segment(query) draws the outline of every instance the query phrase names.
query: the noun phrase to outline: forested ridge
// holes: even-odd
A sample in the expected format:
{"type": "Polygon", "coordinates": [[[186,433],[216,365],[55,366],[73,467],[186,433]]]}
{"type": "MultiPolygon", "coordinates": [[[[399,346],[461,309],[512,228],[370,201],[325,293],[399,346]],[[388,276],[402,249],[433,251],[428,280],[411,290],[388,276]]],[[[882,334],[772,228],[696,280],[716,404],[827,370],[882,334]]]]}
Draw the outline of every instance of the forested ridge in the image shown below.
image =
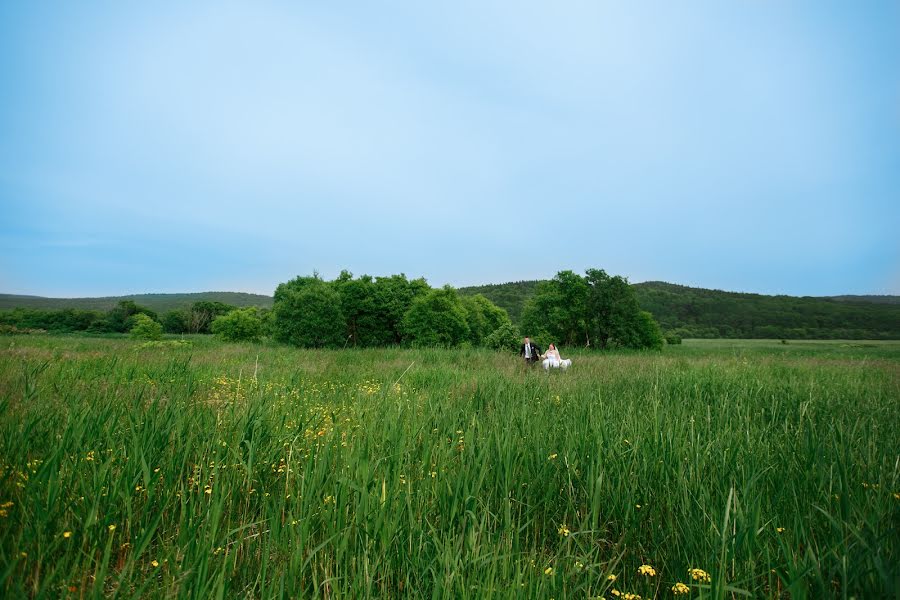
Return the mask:
{"type": "MultiPolygon", "coordinates": [[[[645,282],[632,285],[641,308],[651,313],[666,333],[673,333],[685,338],[718,338],[851,339],[900,339],[900,296],[882,296],[795,297],[782,295],[773,296],[696,288],[662,282],[645,282]]],[[[525,304],[534,293],[540,281],[519,281],[510,283],[459,288],[461,294],[481,294],[508,312],[513,323],[520,323],[525,304]]]]}

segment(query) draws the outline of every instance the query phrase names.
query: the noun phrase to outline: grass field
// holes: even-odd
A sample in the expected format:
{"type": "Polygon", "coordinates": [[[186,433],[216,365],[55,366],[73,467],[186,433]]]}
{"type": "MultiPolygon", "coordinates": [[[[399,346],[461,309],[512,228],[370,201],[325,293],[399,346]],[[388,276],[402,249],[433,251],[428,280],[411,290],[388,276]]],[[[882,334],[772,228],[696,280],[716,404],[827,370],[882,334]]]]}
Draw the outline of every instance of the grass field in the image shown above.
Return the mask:
{"type": "Polygon", "coordinates": [[[497,598],[669,598],[867,598],[898,597],[900,588],[900,342],[689,341],[659,353],[570,354],[576,364],[566,373],[524,369],[515,356],[477,350],[383,350],[310,352],[269,345],[224,345],[210,338],[190,338],[187,344],[145,344],[121,338],[23,336],[0,338],[0,595],[8,597],[497,598]]]}

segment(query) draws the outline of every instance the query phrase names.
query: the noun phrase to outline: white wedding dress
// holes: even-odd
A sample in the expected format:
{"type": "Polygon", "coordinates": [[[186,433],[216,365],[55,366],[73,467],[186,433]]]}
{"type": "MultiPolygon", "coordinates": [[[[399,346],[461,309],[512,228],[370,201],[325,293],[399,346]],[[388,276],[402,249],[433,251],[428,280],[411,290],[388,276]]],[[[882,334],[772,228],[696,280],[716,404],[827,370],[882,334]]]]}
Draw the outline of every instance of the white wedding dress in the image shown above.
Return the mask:
{"type": "Polygon", "coordinates": [[[551,368],[559,368],[566,370],[573,362],[569,359],[561,359],[558,350],[548,350],[542,363],[543,369],[548,370],[551,368]]]}

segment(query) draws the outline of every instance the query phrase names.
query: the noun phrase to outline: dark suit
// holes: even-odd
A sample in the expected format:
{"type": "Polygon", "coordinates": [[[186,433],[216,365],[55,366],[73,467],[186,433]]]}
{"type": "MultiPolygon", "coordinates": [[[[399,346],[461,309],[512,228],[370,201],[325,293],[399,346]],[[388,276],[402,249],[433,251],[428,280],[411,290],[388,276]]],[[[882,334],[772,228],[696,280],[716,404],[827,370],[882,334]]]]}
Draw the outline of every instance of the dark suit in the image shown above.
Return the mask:
{"type": "MultiPolygon", "coordinates": [[[[532,342],[530,342],[530,352],[531,356],[526,361],[533,363],[540,359],[541,349],[532,342]]],[[[522,344],[520,348],[520,356],[525,357],[525,344],[522,344]]]]}

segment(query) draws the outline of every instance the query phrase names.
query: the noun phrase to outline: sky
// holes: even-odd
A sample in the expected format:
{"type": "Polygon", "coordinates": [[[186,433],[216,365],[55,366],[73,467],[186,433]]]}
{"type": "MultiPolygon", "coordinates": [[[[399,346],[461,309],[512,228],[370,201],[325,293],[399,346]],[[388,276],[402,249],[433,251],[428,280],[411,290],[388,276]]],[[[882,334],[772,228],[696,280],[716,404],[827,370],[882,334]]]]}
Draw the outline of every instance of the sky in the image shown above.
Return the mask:
{"type": "Polygon", "coordinates": [[[330,279],[344,268],[356,274],[425,276],[432,285],[466,285],[547,278],[564,269],[601,268],[635,282],[657,280],[708,288],[788,295],[900,294],[900,3],[874,1],[630,2],[439,2],[34,2],[7,0],[0,7],[0,292],[62,297],[221,290],[271,294],[278,282],[315,271],[330,279]]]}

